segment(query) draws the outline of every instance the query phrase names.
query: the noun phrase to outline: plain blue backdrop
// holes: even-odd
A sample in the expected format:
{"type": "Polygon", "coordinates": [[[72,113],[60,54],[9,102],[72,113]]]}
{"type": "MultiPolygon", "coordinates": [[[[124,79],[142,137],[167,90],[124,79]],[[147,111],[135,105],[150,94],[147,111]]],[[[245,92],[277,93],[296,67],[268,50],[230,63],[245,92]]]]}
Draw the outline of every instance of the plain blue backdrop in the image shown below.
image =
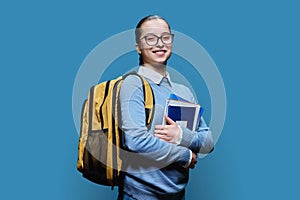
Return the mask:
{"type": "MultiPolygon", "coordinates": [[[[73,121],[72,110],[72,90],[77,71],[89,52],[102,41],[115,34],[133,28],[140,19],[149,14],[159,14],[168,20],[172,28],[193,38],[204,47],[216,63],[223,78],[227,94],[227,114],[225,127],[213,153],[198,163],[196,169],[192,170],[187,190],[187,199],[216,200],[299,199],[299,158],[298,154],[299,126],[299,45],[299,6],[297,1],[257,1],[220,0],[204,1],[138,1],[134,0],[122,1],[39,1],[30,0],[26,1],[0,1],[0,20],[1,110],[1,165],[1,199],[51,199],[64,200],[99,199],[108,200],[116,198],[116,192],[107,187],[95,185],[83,179],[76,169],[78,135],[73,121]]],[[[205,99],[205,103],[209,108],[209,100],[205,99]]],[[[133,55],[134,61],[137,66],[137,58],[133,55]]]]}

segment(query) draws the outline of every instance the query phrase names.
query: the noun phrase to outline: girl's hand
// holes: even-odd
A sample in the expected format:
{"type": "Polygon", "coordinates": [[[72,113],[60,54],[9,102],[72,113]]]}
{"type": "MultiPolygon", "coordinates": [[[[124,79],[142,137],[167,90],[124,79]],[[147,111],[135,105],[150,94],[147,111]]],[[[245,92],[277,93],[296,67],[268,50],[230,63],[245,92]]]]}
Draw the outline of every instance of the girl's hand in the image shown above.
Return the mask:
{"type": "Polygon", "coordinates": [[[168,125],[156,125],[155,127],[154,136],[155,136],[162,140],[166,142],[177,144],[181,144],[180,143],[182,136],[182,131],[178,124],[172,120],[172,119],[165,115],[165,118],[168,125]]]}

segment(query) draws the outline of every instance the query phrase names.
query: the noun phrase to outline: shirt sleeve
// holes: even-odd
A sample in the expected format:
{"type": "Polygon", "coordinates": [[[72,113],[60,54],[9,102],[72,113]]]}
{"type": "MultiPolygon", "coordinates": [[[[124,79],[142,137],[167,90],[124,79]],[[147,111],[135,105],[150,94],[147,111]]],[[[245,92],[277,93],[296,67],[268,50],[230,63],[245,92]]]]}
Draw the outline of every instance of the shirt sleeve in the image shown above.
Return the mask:
{"type": "Polygon", "coordinates": [[[125,146],[130,152],[134,152],[155,162],[161,163],[165,166],[173,163],[177,163],[184,167],[188,165],[190,161],[190,151],[188,148],[165,142],[160,140],[156,137],[154,137],[153,132],[149,132],[146,126],[145,121],[146,118],[144,104],[144,96],[142,88],[142,83],[139,77],[133,75],[129,75],[124,81],[121,87],[120,94],[121,119],[122,129],[125,134],[124,135],[125,140],[124,142],[125,146]]]}
{"type": "Polygon", "coordinates": [[[197,130],[198,131],[192,131],[187,128],[185,128],[181,127],[183,132],[181,142],[179,145],[182,146],[187,147],[196,153],[208,154],[209,153],[213,150],[214,146],[213,137],[212,138],[212,133],[209,128],[206,124],[203,117],[201,117],[200,125],[197,130]]]}
{"type": "MultiPolygon", "coordinates": [[[[191,131],[191,130],[187,128],[181,127],[182,131],[182,137],[179,145],[182,146],[186,147],[190,149],[194,152],[197,153],[207,154],[211,152],[214,148],[214,143],[211,130],[210,129],[207,125],[204,118],[202,117],[201,117],[199,126],[196,131],[191,131]]],[[[185,98],[190,100],[192,102],[196,102],[194,96],[190,90],[188,89],[190,88],[185,87],[185,93],[186,97],[185,98]]]]}

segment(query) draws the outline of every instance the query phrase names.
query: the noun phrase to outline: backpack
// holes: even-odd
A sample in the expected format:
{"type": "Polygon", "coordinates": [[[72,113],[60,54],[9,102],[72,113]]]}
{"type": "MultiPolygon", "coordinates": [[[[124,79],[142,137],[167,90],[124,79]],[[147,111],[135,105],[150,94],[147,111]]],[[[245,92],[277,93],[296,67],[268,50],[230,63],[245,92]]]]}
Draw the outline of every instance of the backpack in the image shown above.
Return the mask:
{"type": "Polygon", "coordinates": [[[95,183],[112,187],[120,185],[122,168],[122,153],[124,137],[123,133],[119,125],[120,120],[118,113],[120,109],[119,104],[119,94],[121,86],[125,78],[129,75],[136,75],[142,80],[145,105],[146,121],[146,125],[149,131],[151,124],[154,111],[154,98],[152,88],[146,79],[135,72],[131,72],[115,79],[106,81],[91,87],[88,97],[84,102],[82,107],[80,136],[78,144],[78,152],[77,169],[82,173],[83,177],[95,183]]]}

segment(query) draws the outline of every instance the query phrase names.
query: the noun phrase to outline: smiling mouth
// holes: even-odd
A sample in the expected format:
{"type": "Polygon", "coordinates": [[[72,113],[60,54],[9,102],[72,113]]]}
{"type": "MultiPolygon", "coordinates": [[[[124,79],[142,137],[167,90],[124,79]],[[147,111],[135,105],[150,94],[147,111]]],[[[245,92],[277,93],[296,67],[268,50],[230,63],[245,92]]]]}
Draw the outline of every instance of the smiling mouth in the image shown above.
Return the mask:
{"type": "Polygon", "coordinates": [[[156,51],[151,51],[156,54],[156,53],[163,54],[161,53],[166,53],[168,51],[166,50],[154,50],[156,51]]]}

